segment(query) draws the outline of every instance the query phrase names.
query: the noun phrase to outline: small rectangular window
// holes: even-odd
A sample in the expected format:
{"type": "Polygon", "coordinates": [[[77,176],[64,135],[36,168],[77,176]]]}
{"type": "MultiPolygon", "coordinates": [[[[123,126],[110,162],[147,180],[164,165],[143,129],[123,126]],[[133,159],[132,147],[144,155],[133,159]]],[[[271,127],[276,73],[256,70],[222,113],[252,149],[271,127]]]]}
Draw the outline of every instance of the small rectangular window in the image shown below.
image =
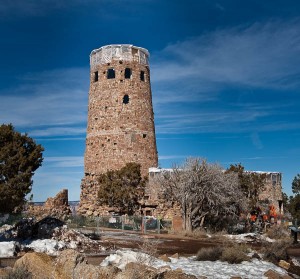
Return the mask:
{"type": "Polygon", "coordinates": [[[97,82],[99,78],[98,73],[98,71],[97,71],[95,72],[94,73],[94,82],[97,82]]]}
{"type": "Polygon", "coordinates": [[[132,72],[130,68],[126,68],[125,71],[125,79],[130,79],[132,74],[132,72]]]}
{"type": "Polygon", "coordinates": [[[271,177],[272,181],[272,185],[275,186],[277,183],[277,175],[276,174],[272,174],[271,177]]]}
{"type": "Polygon", "coordinates": [[[140,79],[141,81],[145,81],[145,73],[146,72],[142,71],[140,73],[140,79]]]}
{"type": "Polygon", "coordinates": [[[114,79],[115,77],[115,70],[112,68],[111,68],[107,70],[107,79],[114,79]]]}

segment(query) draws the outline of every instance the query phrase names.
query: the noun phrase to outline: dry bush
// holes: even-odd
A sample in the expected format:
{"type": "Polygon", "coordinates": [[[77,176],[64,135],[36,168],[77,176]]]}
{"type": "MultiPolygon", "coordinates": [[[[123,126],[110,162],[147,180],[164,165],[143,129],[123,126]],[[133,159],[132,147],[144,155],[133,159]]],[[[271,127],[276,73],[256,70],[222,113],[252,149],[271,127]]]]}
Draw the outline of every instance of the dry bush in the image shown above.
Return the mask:
{"type": "Polygon", "coordinates": [[[221,261],[226,261],[229,263],[233,264],[237,264],[250,259],[243,250],[243,247],[242,247],[238,245],[235,245],[231,247],[225,247],[223,250],[221,257],[221,261]]]}
{"type": "Polygon", "coordinates": [[[241,263],[242,261],[246,261],[250,259],[246,254],[250,251],[249,250],[248,246],[243,244],[241,245],[233,243],[230,243],[230,247],[228,244],[209,248],[203,248],[198,251],[196,258],[196,260],[201,261],[215,261],[217,260],[226,261],[232,264],[235,263],[241,263]]]}
{"type": "Polygon", "coordinates": [[[14,270],[9,271],[7,275],[2,278],[4,279],[30,279],[32,278],[32,274],[24,268],[23,267],[20,267],[16,268],[12,269],[14,270]]]}
{"type": "Polygon", "coordinates": [[[283,225],[277,226],[278,225],[273,225],[275,226],[272,226],[268,229],[266,234],[269,238],[274,239],[285,239],[290,238],[290,233],[287,227],[283,225]]]}
{"type": "MultiPolygon", "coordinates": [[[[176,236],[177,235],[185,237],[190,237],[196,239],[207,238],[208,236],[207,237],[207,233],[204,229],[198,228],[192,231],[185,231],[185,230],[178,232],[176,232],[176,236]]],[[[175,235],[175,232],[174,233],[175,235]]]]}
{"type": "Polygon", "coordinates": [[[220,259],[223,251],[223,248],[219,246],[215,246],[217,247],[203,248],[201,248],[198,252],[196,258],[197,261],[216,261],[220,259]]]}
{"type": "Polygon", "coordinates": [[[279,260],[288,260],[287,248],[291,245],[291,240],[278,240],[278,241],[271,243],[264,243],[264,246],[262,250],[263,255],[264,259],[276,264],[277,264],[279,260]]]}

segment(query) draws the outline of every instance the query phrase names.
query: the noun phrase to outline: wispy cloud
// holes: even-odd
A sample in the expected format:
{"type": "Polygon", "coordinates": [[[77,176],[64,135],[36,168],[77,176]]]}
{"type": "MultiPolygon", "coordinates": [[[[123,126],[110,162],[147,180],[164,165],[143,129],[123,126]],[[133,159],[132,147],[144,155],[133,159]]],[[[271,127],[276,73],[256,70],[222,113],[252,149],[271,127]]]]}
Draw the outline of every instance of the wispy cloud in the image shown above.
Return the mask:
{"type": "MultiPolygon", "coordinates": [[[[160,52],[153,53],[151,60],[154,105],[157,133],[247,132],[254,134],[261,131],[275,131],[293,129],[299,129],[300,125],[291,115],[298,113],[296,93],[300,86],[300,47],[300,18],[288,22],[274,21],[218,30],[169,45],[160,52]]],[[[253,143],[260,149],[262,145],[257,137],[253,137],[253,143]]]]}
{"type": "Polygon", "coordinates": [[[34,136],[73,135],[84,134],[86,126],[89,73],[88,69],[76,68],[62,69],[30,74],[21,77],[20,85],[11,89],[7,89],[1,93],[0,114],[0,119],[2,123],[11,123],[34,136]]]}
{"type": "Polygon", "coordinates": [[[184,41],[169,45],[161,52],[154,55],[153,73],[152,77],[156,82],[165,81],[176,81],[184,79],[197,79],[199,84],[204,83],[213,83],[217,85],[221,83],[257,87],[282,89],[294,87],[299,85],[300,70],[298,66],[300,61],[300,27],[299,29],[300,19],[288,22],[276,21],[272,21],[264,24],[258,23],[248,26],[241,26],[229,29],[218,30],[184,41]]]}
{"type": "Polygon", "coordinates": [[[54,167],[65,168],[82,167],[84,164],[84,157],[82,156],[66,156],[62,157],[46,157],[44,160],[44,162],[48,164],[49,166],[54,167]]]}

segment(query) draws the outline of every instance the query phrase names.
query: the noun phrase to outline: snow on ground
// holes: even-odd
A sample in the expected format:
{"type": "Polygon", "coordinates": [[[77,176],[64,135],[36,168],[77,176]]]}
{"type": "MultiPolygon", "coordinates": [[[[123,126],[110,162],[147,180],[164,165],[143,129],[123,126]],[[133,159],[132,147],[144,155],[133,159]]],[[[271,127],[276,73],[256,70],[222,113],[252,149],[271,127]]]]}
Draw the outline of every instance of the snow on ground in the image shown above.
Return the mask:
{"type": "Polygon", "coordinates": [[[226,237],[235,241],[236,242],[240,243],[247,242],[259,242],[264,241],[271,242],[275,242],[276,240],[270,238],[264,235],[262,235],[255,233],[243,233],[245,234],[231,235],[223,235],[226,237]]]}
{"type": "MultiPolygon", "coordinates": [[[[172,270],[179,268],[183,270],[183,272],[197,276],[206,276],[207,278],[222,279],[230,278],[234,276],[239,276],[243,278],[247,278],[258,279],[265,278],[263,274],[270,269],[271,269],[281,274],[286,274],[286,271],[269,262],[253,259],[250,261],[246,261],[240,264],[230,264],[226,262],[216,261],[194,261],[195,257],[181,257],[178,259],[170,258],[171,262],[167,262],[157,259],[152,260],[148,258],[149,259],[142,262],[157,268],[169,265],[172,270]]],[[[141,257],[141,253],[130,250],[119,250],[114,254],[112,254],[104,259],[100,266],[114,265],[122,269],[130,262],[138,262],[140,258],[146,259],[147,255],[143,254],[141,257]]]]}
{"type": "Polygon", "coordinates": [[[7,242],[0,242],[0,258],[9,257],[13,257],[15,253],[16,249],[18,245],[19,244],[15,241],[11,241],[7,242]]]}
{"type": "Polygon", "coordinates": [[[25,247],[33,249],[36,252],[47,253],[45,254],[56,256],[54,255],[58,255],[59,251],[66,247],[66,245],[63,241],[59,241],[51,239],[39,239],[33,241],[28,244],[24,245],[25,247]]]}

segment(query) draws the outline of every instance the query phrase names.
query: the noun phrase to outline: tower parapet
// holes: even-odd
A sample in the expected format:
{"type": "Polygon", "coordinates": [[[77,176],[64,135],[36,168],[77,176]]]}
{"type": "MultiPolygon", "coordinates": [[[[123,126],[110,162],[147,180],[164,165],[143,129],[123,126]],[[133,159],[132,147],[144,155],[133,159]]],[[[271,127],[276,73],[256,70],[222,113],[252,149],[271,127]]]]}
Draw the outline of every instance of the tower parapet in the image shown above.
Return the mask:
{"type": "Polygon", "coordinates": [[[102,47],[98,49],[93,50],[90,55],[90,62],[91,68],[94,68],[101,64],[103,65],[110,62],[114,60],[119,61],[123,61],[132,62],[134,61],[144,65],[149,65],[148,59],[149,57],[149,53],[146,49],[127,44],[123,44],[119,45],[116,44],[112,45],[107,45],[102,47]]]}

